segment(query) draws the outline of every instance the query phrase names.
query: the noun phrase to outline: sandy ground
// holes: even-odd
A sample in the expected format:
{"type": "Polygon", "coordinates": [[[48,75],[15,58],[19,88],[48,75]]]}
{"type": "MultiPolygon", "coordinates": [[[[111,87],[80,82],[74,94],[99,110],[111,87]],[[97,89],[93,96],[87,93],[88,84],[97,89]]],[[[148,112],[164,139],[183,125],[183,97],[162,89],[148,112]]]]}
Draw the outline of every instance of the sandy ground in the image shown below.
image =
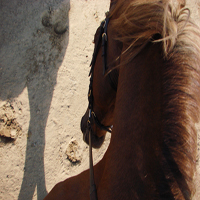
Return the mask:
{"type": "MultiPolygon", "coordinates": [[[[109,0],[37,0],[33,1],[23,0],[0,0],[0,83],[1,87],[0,92],[0,133],[14,139],[6,139],[1,137],[0,142],[0,199],[5,200],[25,200],[36,199],[41,200],[52,188],[55,184],[88,168],[88,148],[82,139],[82,134],[80,130],[80,120],[87,106],[87,95],[89,80],[88,75],[90,62],[93,50],[93,44],[92,42],[95,31],[104,17],[104,13],[109,9],[109,0]]],[[[102,157],[109,143],[110,134],[108,135],[105,142],[100,150],[94,150],[94,162],[97,163],[102,157]]],[[[197,1],[191,0],[188,6],[193,7],[193,11],[192,15],[197,19],[198,14],[197,1]]],[[[199,187],[199,178],[196,179],[197,187],[199,187]]]]}

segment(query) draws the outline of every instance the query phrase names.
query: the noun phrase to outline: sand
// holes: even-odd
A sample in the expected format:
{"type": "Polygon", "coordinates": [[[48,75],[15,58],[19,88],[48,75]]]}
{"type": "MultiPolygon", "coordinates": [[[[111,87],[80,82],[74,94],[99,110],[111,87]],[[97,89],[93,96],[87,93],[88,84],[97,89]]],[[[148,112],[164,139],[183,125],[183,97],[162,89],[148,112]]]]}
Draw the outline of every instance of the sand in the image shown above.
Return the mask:
{"type": "MultiPolygon", "coordinates": [[[[80,130],[80,120],[86,109],[87,105],[87,95],[89,80],[88,76],[90,63],[93,51],[93,39],[96,29],[104,18],[106,12],[109,8],[109,0],[39,0],[35,1],[19,0],[1,0],[0,5],[0,83],[1,87],[0,92],[0,135],[5,135],[8,139],[1,137],[0,144],[0,199],[5,200],[25,200],[36,199],[41,200],[52,188],[56,183],[79,173],[88,168],[88,146],[82,141],[82,134],[80,130]]],[[[99,150],[94,150],[94,163],[97,163],[102,157],[109,143],[110,135],[108,134],[105,142],[99,150]]],[[[198,1],[192,0],[189,5],[193,7],[193,16],[197,19],[198,13],[198,1]]],[[[197,186],[199,186],[199,179],[197,178],[197,186]]]]}

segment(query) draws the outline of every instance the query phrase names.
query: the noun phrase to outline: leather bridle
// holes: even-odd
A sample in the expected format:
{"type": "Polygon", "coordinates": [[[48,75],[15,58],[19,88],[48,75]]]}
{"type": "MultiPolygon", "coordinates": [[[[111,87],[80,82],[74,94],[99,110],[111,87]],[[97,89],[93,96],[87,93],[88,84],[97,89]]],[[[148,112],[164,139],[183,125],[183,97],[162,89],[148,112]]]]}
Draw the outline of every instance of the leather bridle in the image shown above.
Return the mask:
{"type": "MultiPolygon", "coordinates": [[[[88,95],[89,107],[88,105],[89,113],[87,125],[87,126],[89,133],[89,150],[90,170],[90,200],[97,200],[97,192],[94,179],[93,161],[92,154],[92,147],[91,140],[92,128],[92,124],[93,122],[101,129],[111,133],[112,129],[112,126],[106,126],[101,123],[95,113],[93,109],[93,73],[96,60],[100,44],[102,41],[102,47],[103,67],[103,76],[108,68],[107,65],[107,39],[108,41],[107,34],[107,27],[109,22],[109,18],[107,16],[106,18],[101,24],[99,28],[100,28],[100,32],[98,40],[96,45],[94,51],[92,59],[90,66],[91,66],[91,69],[89,74],[90,78],[89,90],[88,95]]],[[[108,73],[108,75],[111,87],[116,91],[117,91],[117,84],[115,80],[115,83],[111,77],[110,73],[108,73]]]]}

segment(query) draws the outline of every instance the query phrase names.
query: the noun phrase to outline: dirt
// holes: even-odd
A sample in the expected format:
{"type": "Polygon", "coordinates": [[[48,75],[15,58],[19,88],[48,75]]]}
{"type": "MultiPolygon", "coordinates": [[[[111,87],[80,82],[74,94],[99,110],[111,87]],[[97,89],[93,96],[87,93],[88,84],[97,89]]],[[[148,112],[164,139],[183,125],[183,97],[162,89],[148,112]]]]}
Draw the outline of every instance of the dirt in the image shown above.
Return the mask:
{"type": "MultiPolygon", "coordinates": [[[[39,0],[35,1],[17,0],[1,0],[0,5],[0,79],[0,157],[1,161],[0,168],[0,199],[4,200],[17,199],[21,200],[38,199],[42,199],[52,188],[55,184],[88,168],[89,164],[88,151],[88,147],[83,141],[80,129],[80,120],[86,109],[87,105],[87,94],[89,82],[88,76],[90,63],[93,51],[93,39],[96,29],[105,16],[105,12],[109,9],[109,0],[39,0]]],[[[110,135],[108,134],[102,147],[98,150],[94,150],[94,163],[97,163],[102,157],[109,143],[110,135]]],[[[199,1],[191,0],[188,6],[192,7],[192,17],[199,20],[199,1]]],[[[196,177],[196,187],[199,188],[200,184],[199,156],[197,162],[198,171],[196,177]]],[[[200,199],[199,191],[197,191],[197,199],[200,199]]],[[[198,132],[200,136],[200,129],[197,125],[198,132]]],[[[200,144],[198,143],[198,149],[200,152],[200,144]]]]}

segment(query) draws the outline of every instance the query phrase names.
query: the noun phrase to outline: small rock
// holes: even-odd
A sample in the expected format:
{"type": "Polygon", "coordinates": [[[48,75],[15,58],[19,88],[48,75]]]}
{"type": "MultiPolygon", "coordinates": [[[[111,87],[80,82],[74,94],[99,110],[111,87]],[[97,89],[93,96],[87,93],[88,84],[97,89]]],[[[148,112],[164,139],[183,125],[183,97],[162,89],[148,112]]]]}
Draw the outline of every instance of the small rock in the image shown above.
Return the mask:
{"type": "Polygon", "coordinates": [[[51,20],[51,15],[49,11],[45,11],[43,14],[42,18],[42,22],[43,26],[47,27],[51,27],[52,25],[52,21],[51,23],[52,18],[51,20]]]}
{"type": "Polygon", "coordinates": [[[63,34],[68,30],[68,26],[67,25],[62,23],[63,22],[57,22],[54,26],[54,32],[57,34],[63,34]]]}
{"type": "Polygon", "coordinates": [[[11,130],[9,129],[4,128],[4,130],[3,128],[0,132],[0,135],[4,137],[10,137],[11,135],[11,130]]]}
{"type": "Polygon", "coordinates": [[[12,129],[10,133],[10,137],[14,139],[15,137],[16,139],[17,134],[17,130],[16,129],[12,129]]]}
{"type": "Polygon", "coordinates": [[[78,144],[79,143],[75,140],[73,141],[69,144],[67,149],[66,151],[67,159],[73,164],[77,164],[81,162],[81,156],[77,155],[79,154],[78,149],[79,148],[78,144]]]}

